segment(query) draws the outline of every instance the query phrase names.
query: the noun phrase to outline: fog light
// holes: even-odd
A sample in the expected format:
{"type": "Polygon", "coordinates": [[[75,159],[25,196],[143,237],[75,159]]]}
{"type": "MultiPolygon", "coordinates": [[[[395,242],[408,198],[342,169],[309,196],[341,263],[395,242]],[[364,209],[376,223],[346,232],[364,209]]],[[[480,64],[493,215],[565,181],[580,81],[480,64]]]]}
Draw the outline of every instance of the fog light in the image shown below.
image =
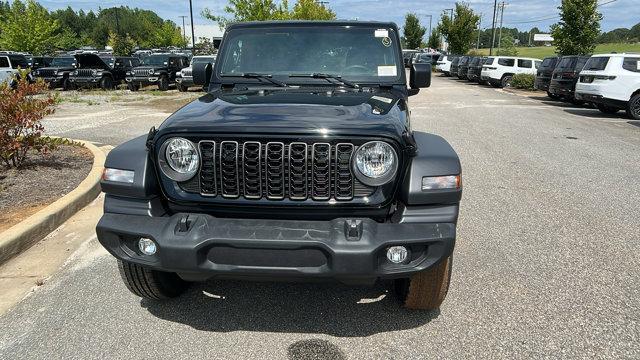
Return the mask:
{"type": "Polygon", "coordinates": [[[393,263],[398,264],[402,263],[406,260],[408,256],[408,252],[406,248],[402,246],[394,246],[387,249],[387,253],[386,255],[388,260],[393,263]]]}
{"type": "Polygon", "coordinates": [[[146,255],[153,255],[157,252],[157,247],[154,241],[150,239],[145,238],[141,238],[138,243],[139,248],[142,253],[146,255]]]}

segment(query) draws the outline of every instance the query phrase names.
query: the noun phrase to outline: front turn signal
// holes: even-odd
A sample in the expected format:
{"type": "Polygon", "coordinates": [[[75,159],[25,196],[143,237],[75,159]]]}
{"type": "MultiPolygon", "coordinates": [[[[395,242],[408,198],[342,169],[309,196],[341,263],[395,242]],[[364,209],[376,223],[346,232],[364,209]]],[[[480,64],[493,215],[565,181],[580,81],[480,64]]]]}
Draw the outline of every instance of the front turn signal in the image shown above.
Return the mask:
{"type": "Polygon", "coordinates": [[[438,190],[457,189],[461,188],[462,184],[460,175],[452,175],[448,176],[424,177],[422,179],[422,190],[425,191],[438,190]]]}

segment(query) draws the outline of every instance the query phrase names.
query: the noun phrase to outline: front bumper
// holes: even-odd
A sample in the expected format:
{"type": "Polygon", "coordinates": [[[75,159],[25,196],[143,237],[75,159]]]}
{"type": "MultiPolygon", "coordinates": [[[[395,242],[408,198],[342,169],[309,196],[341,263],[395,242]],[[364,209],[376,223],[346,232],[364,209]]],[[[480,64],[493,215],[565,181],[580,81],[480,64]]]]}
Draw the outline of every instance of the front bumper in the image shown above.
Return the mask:
{"type": "Polygon", "coordinates": [[[153,75],[154,76],[142,77],[126,77],[126,82],[144,86],[151,85],[153,85],[157,83],[159,79],[159,76],[153,75]]]}
{"type": "Polygon", "coordinates": [[[73,76],[69,78],[69,81],[73,84],[78,87],[89,87],[98,86],[100,82],[101,78],[95,77],[73,77],[73,76]]]}
{"type": "Polygon", "coordinates": [[[184,86],[188,86],[189,87],[194,86],[193,77],[177,77],[175,82],[184,86]]]}
{"type": "Polygon", "coordinates": [[[105,213],[97,225],[97,235],[100,242],[110,253],[119,259],[164,271],[176,272],[186,279],[203,280],[213,277],[236,278],[283,279],[333,279],[346,283],[370,284],[379,279],[406,277],[416,272],[430,268],[452,253],[455,242],[455,223],[378,223],[369,219],[337,219],[329,221],[318,221],[235,219],[216,218],[205,214],[178,214],[168,217],[153,217],[105,213]],[[392,264],[386,260],[386,248],[401,244],[409,249],[410,255],[406,264],[392,264]],[[149,238],[156,242],[158,250],[153,256],[142,255],[138,250],[137,240],[142,237],[149,238]]]}

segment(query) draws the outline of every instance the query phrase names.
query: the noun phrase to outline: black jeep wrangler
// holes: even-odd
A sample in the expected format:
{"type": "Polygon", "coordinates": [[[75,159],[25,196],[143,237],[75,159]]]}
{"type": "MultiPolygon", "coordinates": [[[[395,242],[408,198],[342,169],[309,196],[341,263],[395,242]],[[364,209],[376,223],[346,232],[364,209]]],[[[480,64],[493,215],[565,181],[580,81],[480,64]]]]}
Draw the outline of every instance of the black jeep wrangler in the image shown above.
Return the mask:
{"type": "Polygon", "coordinates": [[[69,78],[70,73],[74,71],[76,67],[77,61],[74,56],[61,56],[53,58],[49,66],[35,70],[35,75],[37,78],[41,78],[48,83],[50,88],[61,88],[64,90],[71,90],[71,85],[69,78]]]}
{"type": "Polygon", "coordinates": [[[138,91],[142,86],[157,85],[159,90],[164,91],[168,90],[170,85],[176,83],[176,76],[184,68],[189,67],[189,60],[186,56],[170,54],[153,54],[142,58],[141,65],[132,69],[127,74],[126,80],[130,91],[138,91]]]}
{"type": "Polygon", "coordinates": [[[80,54],[75,56],[78,62],[77,69],[72,72],[70,76],[70,82],[74,88],[99,87],[105,90],[110,90],[124,82],[127,72],[139,64],[139,59],[131,57],[115,57],[107,55],[101,56],[94,54],[80,54]]]}
{"type": "Polygon", "coordinates": [[[461,191],[461,165],[454,149],[441,137],[411,129],[408,96],[431,84],[431,64],[414,63],[410,70],[411,90],[407,87],[398,29],[394,23],[342,22],[264,22],[235,24],[227,27],[215,67],[207,63],[193,64],[194,83],[207,87],[208,93],[170,116],[159,128],[115,148],[108,156],[101,185],[105,195],[104,214],[97,226],[97,236],[102,245],[117,258],[123,281],[133,293],[144,298],[163,299],[180,295],[191,281],[203,281],[209,278],[263,280],[335,280],[350,284],[371,284],[379,280],[388,281],[409,309],[438,309],[449,289],[461,191]]]}

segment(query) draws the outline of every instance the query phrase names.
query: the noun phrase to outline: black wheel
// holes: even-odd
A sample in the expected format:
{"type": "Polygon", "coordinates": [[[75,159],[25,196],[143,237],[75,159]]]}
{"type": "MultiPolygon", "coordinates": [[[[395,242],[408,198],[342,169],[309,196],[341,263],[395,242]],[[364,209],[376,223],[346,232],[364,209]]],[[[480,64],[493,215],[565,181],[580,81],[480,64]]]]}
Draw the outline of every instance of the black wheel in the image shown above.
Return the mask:
{"type": "Polygon", "coordinates": [[[169,81],[166,75],[162,75],[158,81],[158,89],[161,91],[167,91],[169,88],[169,81]]]}
{"type": "Polygon", "coordinates": [[[123,281],[129,290],[134,294],[140,297],[150,299],[157,300],[173,298],[179,296],[187,290],[189,283],[183,280],[176,273],[163,272],[149,269],[136,264],[118,260],[118,265],[120,274],[123,281]]]}
{"type": "Polygon", "coordinates": [[[68,91],[73,89],[73,86],[68,78],[64,78],[62,82],[62,90],[64,91],[68,91]]]}
{"type": "Polygon", "coordinates": [[[598,104],[597,107],[602,113],[609,114],[615,114],[620,110],[617,108],[613,107],[602,104],[598,104]]]}
{"type": "Polygon", "coordinates": [[[400,279],[394,280],[394,290],[400,301],[409,309],[430,310],[438,309],[444,300],[448,292],[451,276],[453,254],[432,268],[415,274],[410,279],[400,279]]]}
{"type": "Polygon", "coordinates": [[[179,92],[187,92],[188,90],[188,86],[186,86],[181,84],[177,84],[177,88],[179,92]]]}
{"type": "Polygon", "coordinates": [[[105,77],[103,77],[100,81],[100,87],[104,90],[112,90],[113,88],[113,79],[107,76],[105,77]]]}
{"type": "Polygon", "coordinates": [[[632,119],[636,120],[640,120],[640,94],[635,94],[635,95],[631,97],[630,101],[628,102],[627,109],[626,111],[628,116],[632,119]]]}
{"type": "Polygon", "coordinates": [[[502,77],[501,84],[500,84],[502,88],[506,88],[511,87],[512,77],[512,75],[506,75],[502,77]]]}
{"type": "Polygon", "coordinates": [[[139,85],[132,83],[128,83],[127,86],[130,91],[135,92],[139,90],[140,89],[139,85]]]}

